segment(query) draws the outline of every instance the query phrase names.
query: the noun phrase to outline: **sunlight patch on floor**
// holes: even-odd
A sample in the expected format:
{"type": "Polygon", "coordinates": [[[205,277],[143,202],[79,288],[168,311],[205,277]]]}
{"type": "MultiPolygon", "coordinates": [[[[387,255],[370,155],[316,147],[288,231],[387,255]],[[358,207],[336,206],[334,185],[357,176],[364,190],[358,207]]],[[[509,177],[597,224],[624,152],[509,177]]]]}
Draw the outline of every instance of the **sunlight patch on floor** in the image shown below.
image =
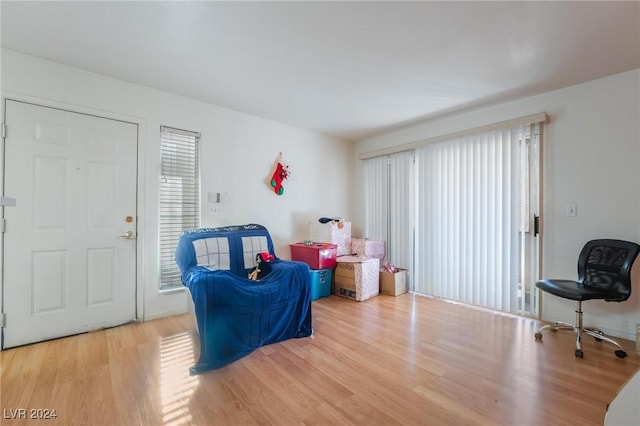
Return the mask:
{"type": "Polygon", "coordinates": [[[192,424],[192,417],[189,411],[189,400],[198,384],[198,377],[191,377],[188,370],[194,363],[194,356],[191,338],[187,332],[162,338],[160,342],[160,370],[162,417],[164,426],[182,426],[192,424]]]}

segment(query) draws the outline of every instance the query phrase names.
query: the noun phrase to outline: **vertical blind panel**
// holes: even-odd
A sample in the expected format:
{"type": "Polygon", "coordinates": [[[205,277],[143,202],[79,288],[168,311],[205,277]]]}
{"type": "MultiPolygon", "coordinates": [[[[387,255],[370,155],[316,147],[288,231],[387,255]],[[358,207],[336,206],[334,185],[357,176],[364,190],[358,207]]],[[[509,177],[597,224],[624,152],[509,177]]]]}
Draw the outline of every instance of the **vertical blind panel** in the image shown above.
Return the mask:
{"type": "Polygon", "coordinates": [[[386,260],[398,267],[409,269],[409,276],[413,267],[414,247],[414,239],[413,235],[415,211],[415,192],[414,151],[406,151],[383,157],[377,157],[364,160],[363,165],[364,180],[365,216],[364,237],[369,239],[382,240],[386,243],[386,260]]]}
{"type": "Polygon", "coordinates": [[[386,241],[388,232],[388,197],[389,161],[388,157],[379,157],[365,160],[363,164],[364,178],[365,218],[364,237],[369,239],[386,241]]]}
{"type": "Polygon", "coordinates": [[[387,242],[388,260],[396,266],[410,270],[410,275],[413,268],[413,237],[415,204],[414,163],[415,154],[412,150],[390,155],[390,174],[389,179],[390,189],[389,193],[390,203],[389,238],[387,242]]]}
{"type": "Polygon", "coordinates": [[[174,257],[177,241],[183,230],[199,227],[200,220],[199,159],[199,134],[190,132],[162,127],[161,136],[161,162],[159,219],[160,247],[160,288],[165,289],[181,286],[180,272],[175,262],[174,257]]]}
{"type": "Polygon", "coordinates": [[[515,307],[518,269],[518,230],[516,225],[518,216],[518,162],[517,135],[512,135],[512,130],[503,130],[425,146],[415,152],[420,173],[418,177],[418,209],[420,213],[417,222],[418,256],[415,286],[417,292],[499,310],[509,311],[515,307]]]}

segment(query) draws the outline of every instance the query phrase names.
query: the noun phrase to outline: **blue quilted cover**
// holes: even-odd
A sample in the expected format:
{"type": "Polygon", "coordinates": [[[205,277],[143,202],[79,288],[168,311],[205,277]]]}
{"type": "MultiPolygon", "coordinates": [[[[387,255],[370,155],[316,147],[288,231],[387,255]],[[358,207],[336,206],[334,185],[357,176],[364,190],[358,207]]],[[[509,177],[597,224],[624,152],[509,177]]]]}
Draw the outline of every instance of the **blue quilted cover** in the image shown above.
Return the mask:
{"type": "Polygon", "coordinates": [[[249,354],[260,346],[278,342],[291,338],[306,337],[312,335],[311,310],[311,280],[309,267],[305,263],[276,259],[272,261],[272,272],[259,281],[250,281],[246,276],[253,268],[246,264],[253,252],[246,253],[248,244],[260,237],[267,245],[268,251],[275,256],[272,240],[267,230],[258,224],[246,225],[218,228],[197,229],[183,232],[177,245],[176,261],[181,270],[183,284],[188,287],[194,302],[200,337],[201,350],[199,361],[191,369],[192,374],[222,367],[249,354]],[[195,240],[210,239],[208,243],[228,240],[228,246],[220,250],[229,252],[228,260],[213,260],[217,267],[221,265],[229,269],[215,270],[209,265],[198,265],[199,254],[194,247],[195,240]]]}

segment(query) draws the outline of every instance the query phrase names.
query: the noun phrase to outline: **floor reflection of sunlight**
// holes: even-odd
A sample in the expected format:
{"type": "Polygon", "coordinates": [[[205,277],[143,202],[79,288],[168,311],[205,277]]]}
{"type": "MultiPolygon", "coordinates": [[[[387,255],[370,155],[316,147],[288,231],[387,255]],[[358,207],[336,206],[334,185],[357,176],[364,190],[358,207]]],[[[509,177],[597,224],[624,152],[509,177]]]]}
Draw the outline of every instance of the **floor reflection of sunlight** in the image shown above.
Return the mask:
{"type": "Polygon", "coordinates": [[[198,383],[198,378],[189,375],[189,369],[194,363],[194,357],[191,339],[187,332],[160,339],[160,378],[163,426],[184,426],[192,423],[192,419],[188,405],[190,399],[198,383]]]}

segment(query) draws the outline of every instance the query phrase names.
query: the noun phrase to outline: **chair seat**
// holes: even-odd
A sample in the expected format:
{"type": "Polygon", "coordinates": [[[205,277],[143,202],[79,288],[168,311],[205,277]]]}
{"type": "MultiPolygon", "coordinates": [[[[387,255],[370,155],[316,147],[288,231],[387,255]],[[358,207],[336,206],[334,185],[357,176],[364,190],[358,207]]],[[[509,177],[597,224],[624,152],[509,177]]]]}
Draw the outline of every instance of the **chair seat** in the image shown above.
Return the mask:
{"type": "Polygon", "coordinates": [[[625,299],[625,294],[616,291],[612,289],[604,289],[592,286],[584,286],[575,281],[558,279],[544,279],[537,282],[535,286],[542,290],[556,296],[572,300],[581,301],[599,299],[603,299],[609,301],[621,301],[625,299]]]}

